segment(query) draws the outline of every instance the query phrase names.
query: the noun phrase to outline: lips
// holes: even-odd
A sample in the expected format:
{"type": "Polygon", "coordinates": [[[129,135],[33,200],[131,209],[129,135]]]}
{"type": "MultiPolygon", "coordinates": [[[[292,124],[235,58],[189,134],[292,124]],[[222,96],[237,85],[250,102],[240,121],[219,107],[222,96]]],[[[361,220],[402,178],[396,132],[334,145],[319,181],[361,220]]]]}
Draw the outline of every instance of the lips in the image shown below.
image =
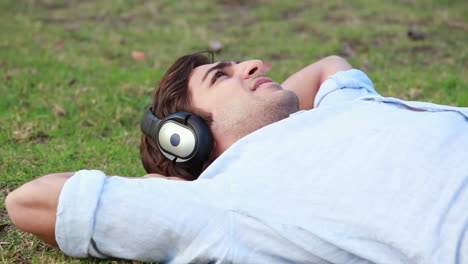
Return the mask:
{"type": "Polygon", "coordinates": [[[254,91],[261,85],[266,83],[270,83],[274,81],[273,80],[267,77],[258,77],[255,82],[255,83],[253,87],[253,91],[254,91]]]}

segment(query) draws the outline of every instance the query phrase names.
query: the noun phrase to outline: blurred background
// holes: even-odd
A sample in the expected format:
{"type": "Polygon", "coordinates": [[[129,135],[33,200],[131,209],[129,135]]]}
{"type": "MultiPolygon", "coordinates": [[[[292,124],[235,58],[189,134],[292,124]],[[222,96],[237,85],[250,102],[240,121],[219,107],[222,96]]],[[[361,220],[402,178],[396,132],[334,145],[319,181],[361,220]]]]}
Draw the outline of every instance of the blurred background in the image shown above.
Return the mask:
{"type": "Polygon", "coordinates": [[[278,82],[285,80],[289,75],[323,57],[334,54],[345,57],[353,66],[366,72],[374,82],[376,89],[383,95],[409,100],[417,100],[468,107],[468,2],[461,0],[406,0],[384,1],[371,0],[339,1],[312,0],[296,1],[199,0],[195,1],[105,0],[0,0],[0,202],[0,258],[3,263],[64,263],[77,262],[16,229],[10,224],[4,208],[3,200],[7,193],[21,184],[40,175],[58,171],[74,171],[84,168],[105,170],[109,175],[141,176],[145,173],[139,161],[139,119],[145,106],[149,104],[156,83],[175,59],[185,54],[209,49],[216,53],[215,60],[241,60],[259,58],[268,61],[274,68],[268,75],[278,82]]]}

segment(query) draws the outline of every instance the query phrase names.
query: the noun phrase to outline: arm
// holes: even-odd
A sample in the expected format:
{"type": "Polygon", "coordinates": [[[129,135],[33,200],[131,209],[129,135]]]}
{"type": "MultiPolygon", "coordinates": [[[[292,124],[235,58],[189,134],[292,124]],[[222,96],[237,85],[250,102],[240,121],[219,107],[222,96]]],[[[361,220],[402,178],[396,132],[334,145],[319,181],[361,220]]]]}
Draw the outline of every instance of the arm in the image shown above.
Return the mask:
{"type": "Polygon", "coordinates": [[[306,110],[311,109],[314,107],[313,103],[320,86],[329,76],[334,74],[339,71],[343,71],[352,69],[352,66],[343,58],[336,56],[329,56],[302,69],[295,73],[282,83],[283,88],[294,91],[298,95],[300,104],[300,110],[306,110]]]}
{"type": "Polygon", "coordinates": [[[55,239],[55,229],[56,211],[61,190],[64,184],[74,173],[57,173],[44,176],[29,182],[23,185],[14,191],[8,194],[5,201],[6,207],[10,218],[15,226],[25,231],[35,235],[45,242],[49,244],[57,247],[57,243],[55,239]]]}
{"type": "MultiPolygon", "coordinates": [[[[46,243],[58,247],[55,237],[55,228],[57,208],[61,191],[65,183],[70,177],[74,175],[74,172],[68,172],[66,173],[57,173],[46,175],[26,183],[12,192],[8,194],[5,201],[6,207],[10,218],[15,226],[25,231],[33,234],[37,236],[46,243]]],[[[180,179],[177,177],[165,177],[159,174],[150,174],[143,177],[146,178],[151,178],[155,177],[173,179],[180,179]]],[[[137,179],[140,177],[129,177],[128,178],[137,179]]]]}

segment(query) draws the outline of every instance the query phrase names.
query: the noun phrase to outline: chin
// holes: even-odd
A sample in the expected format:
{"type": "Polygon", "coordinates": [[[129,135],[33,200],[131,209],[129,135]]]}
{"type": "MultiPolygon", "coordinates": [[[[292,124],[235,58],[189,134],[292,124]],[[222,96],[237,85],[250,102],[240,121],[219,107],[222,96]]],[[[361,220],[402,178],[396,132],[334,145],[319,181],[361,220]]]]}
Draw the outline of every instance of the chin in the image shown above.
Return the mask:
{"type": "Polygon", "coordinates": [[[262,87],[262,89],[257,90],[255,94],[255,96],[259,97],[262,100],[271,100],[271,98],[275,98],[276,97],[281,98],[279,97],[284,97],[287,92],[289,92],[289,90],[282,89],[282,87],[278,85],[273,85],[266,87],[262,87]]]}
{"type": "Polygon", "coordinates": [[[263,114],[269,115],[272,121],[278,121],[285,118],[289,117],[289,115],[299,110],[299,100],[296,94],[289,90],[285,90],[283,89],[274,93],[269,99],[266,108],[266,112],[263,114]]]}

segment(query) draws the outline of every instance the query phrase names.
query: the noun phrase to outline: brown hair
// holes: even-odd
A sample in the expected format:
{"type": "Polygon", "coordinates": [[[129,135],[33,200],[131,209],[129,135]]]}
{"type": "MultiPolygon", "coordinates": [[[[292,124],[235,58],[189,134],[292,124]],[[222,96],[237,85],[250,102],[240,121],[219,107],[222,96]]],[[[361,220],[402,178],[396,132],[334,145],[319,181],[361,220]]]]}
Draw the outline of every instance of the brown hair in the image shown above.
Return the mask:
{"type": "MultiPolygon", "coordinates": [[[[167,71],[158,84],[153,98],[152,107],[153,114],[161,119],[176,112],[189,112],[194,114],[203,119],[208,127],[211,123],[211,117],[207,114],[202,112],[191,105],[191,101],[190,94],[188,90],[188,80],[193,69],[201,65],[213,63],[208,57],[200,53],[193,53],[178,58],[172,66],[167,71]]],[[[168,176],[178,176],[190,180],[197,179],[202,170],[210,164],[209,161],[202,168],[176,167],[174,163],[166,158],[160,151],[158,147],[157,142],[147,135],[141,134],[140,154],[143,166],[148,173],[159,173],[168,176]]]]}

